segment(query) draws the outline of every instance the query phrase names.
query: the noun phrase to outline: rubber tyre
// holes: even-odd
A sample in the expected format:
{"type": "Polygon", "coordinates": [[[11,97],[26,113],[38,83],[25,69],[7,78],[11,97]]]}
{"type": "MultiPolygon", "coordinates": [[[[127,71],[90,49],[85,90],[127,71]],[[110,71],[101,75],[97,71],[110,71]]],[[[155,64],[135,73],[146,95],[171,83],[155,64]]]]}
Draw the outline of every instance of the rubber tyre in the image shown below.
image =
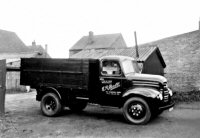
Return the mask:
{"type": "Polygon", "coordinates": [[[62,106],[59,98],[56,94],[52,93],[48,93],[46,94],[42,97],[41,104],[40,103],[42,113],[47,116],[54,116],[58,115],[61,111],[62,110],[62,106]]]}
{"type": "Polygon", "coordinates": [[[69,106],[68,104],[69,109],[75,112],[79,112],[85,109],[87,105],[87,101],[81,100],[73,100],[75,101],[70,102],[69,106]]]}
{"type": "Polygon", "coordinates": [[[124,104],[123,109],[123,113],[124,117],[129,123],[139,125],[143,125],[148,123],[151,118],[151,112],[150,108],[148,104],[143,98],[137,97],[131,97],[133,98],[129,98],[124,104]],[[139,113],[138,111],[139,109],[139,113]],[[136,116],[137,115],[139,116],[136,116]]]}

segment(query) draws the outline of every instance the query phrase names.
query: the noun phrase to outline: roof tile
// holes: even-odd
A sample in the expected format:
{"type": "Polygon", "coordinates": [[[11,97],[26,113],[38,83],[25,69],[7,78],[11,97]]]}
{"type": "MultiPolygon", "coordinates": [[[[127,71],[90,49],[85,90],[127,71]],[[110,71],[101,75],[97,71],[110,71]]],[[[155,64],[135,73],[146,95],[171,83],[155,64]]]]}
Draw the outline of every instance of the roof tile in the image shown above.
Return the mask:
{"type": "MultiPolygon", "coordinates": [[[[122,35],[119,33],[115,34],[111,34],[99,35],[94,35],[93,38],[94,39],[93,43],[88,43],[89,37],[90,36],[84,36],[75,44],[69,49],[72,50],[77,50],[88,49],[92,49],[96,48],[94,49],[105,48],[114,48],[114,45],[111,45],[120,38],[123,39],[122,35]]],[[[122,47],[126,47],[125,40],[124,43],[124,44],[120,46],[122,47]]]]}
{"type": "Polygon", "coordinates": [[[28,52],[29,50],[26,46],[14,32],[7,31],[3,30],[0,30],[0,53],[13,53],[24,52],[28,52]]]}

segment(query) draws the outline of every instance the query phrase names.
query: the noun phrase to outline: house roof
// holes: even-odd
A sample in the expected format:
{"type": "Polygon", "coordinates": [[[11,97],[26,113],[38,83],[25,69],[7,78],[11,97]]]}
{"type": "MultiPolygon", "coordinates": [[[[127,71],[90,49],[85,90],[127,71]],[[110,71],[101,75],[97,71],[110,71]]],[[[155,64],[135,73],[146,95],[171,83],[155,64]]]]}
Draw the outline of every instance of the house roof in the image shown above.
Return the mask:
{"type": "Polygon", "coordinates": [[[50,58],[51,57],[41,45],[30,45],[32,46],[28,46],[30,52],[37,53],[39,54],[35,57],[46,58],[50,58]]]}
{"type": "Polygon", "coordinates": [[[46,50],[40,45],[30,45],[32,46],[28,46],[29,50],[32,51],[44,52],[46,50]]]}
{"type": "MultiPolygon", "coordinates": [[[[47,54],[48,59],[50,57],[48,53],[46,53],[46,52],[42,46],[40,45],[34,45],[27,47],[16,34],[16,33],[8,31],[2,30],[0,30],[0,59],[6,59],[8,60],[17,59],[25,57],[29,58],[30,57],[37,57],[44,58],[47,54]]],[[[33,43],[35,44],[35,42],[33,43]]]]}
{"type": "Polygon", "coordinates": [[[2,30],[0,30],[0,53],[13,53],[24,52],[28,52],[28,48],[26,46],[20,39],[16,34],[16,33],[8,31],[2,30]]]}
{"type": "MultiPolygon", "coordinates": [[[[102,48],[100,49],[107,48],[115,48],[115,45],[113,45],[118,39],[122,39],[125,45],[125,42],[121,34],[119,33],[115,33],[117,34],[111,34],[97,35],[93,35],[93,41],[92,43],[88,43],[89,37],[90,36],[84,36],[76,43],[70,48],[70,50],[74,50],[91,49],[97,49],[102,48]]],[[[125,47],[127,46],[121,45],[121,47],[125,47]]]]}
{"type": "Polygon", "coordinates": [[[156,47],[144,47],[140,48],[139,46],[139,58],[136,57],[135,47],[134,49],[134,47],[128,48],[111,49],[102,49],[94,50],[96,49],[88,50],[83,50],[71,56],[70,58],[96,58],[94,59],[100,58],[104,56],[112,55],[116,55],[127,56],[135,58],[138,62],[145,62],[153,52],[156,52],[164,68],[166,67],[166,65],[162,56],[159,49],[156,47]]]}

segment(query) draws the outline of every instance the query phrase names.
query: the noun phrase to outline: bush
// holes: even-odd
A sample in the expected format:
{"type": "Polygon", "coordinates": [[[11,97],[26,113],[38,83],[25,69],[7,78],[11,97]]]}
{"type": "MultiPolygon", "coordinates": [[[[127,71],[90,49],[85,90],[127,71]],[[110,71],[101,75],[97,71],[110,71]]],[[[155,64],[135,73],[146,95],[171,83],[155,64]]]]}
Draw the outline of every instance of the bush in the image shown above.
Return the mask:
{"type": "Polygon", "coordinates": [[[200,101],[200,91],[190,91],[188,92],[175,92],[176,94],[175,93],[174,98],[175,102],[191,102],[200,101]]]}

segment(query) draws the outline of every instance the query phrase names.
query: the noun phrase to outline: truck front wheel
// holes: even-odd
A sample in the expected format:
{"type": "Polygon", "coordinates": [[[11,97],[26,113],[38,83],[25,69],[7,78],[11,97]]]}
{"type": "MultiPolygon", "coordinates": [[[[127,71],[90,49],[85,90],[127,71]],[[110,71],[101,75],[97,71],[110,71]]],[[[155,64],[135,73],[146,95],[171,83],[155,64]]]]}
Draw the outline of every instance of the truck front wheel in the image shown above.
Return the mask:
{"type": "Polygon", "coordinates": [[[41,106],[42,113],[47,116],[55,116],[59,114],[62,108],[60,100],[56,94],[52,93],[49,93],[45,94],[42,98],[41,103],[40,107],[41,106]]]}
{"type": "Polygon", "coordinates": [[[123,114],[126,120],[130,123],[140,125],[146,124],[150,119],[151,117],[151,112],[150,108],[148,104],[143,98],[137,97],[133,97],[129,99],[124,103],[123,110],[123,114]]]}

